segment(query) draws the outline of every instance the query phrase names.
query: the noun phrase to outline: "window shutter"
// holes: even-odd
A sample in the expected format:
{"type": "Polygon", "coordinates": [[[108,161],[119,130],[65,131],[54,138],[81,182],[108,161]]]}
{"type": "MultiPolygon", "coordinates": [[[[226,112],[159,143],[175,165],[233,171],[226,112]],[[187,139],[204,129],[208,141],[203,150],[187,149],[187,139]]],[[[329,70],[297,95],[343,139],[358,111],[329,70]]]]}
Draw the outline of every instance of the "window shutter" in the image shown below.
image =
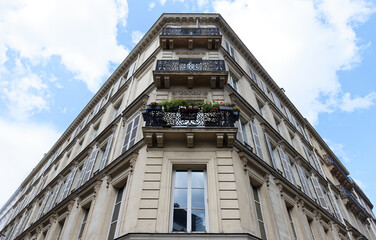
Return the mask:
{"type": "Polygon", "coordinates": [[[337,204],[337,202],[331,191],[331,188],[329,194],[328,192],[329,201],[330,201],[334,211],[336,218],[340,220],[343,224],[344,222],[343,218],[339,210],[339,208],[337,204]]]}
{"type": "Polygon", "coordinates": [[[99,101],[95,107],[95,109],[93,115],[94,116],[98,113],[100,109],[102,104],[103,98],[102,98],[100,102],[99,101]]]}
{"type": "Polygon", "coordinates": [[[276,159],[273,153],[273,152],[270,142],[268,135],[265,132],[264,136],[265,134],[265,137],[269,153],[270,157],[272,161],[273,166],[277,171],[278,169],[277,161],[276,159]]]}
{"type": "Polygon", "coordinates": [[[314,150],[313,153],[313,159],[315,163],[317,169],[320,174],[324,177],[324,175],[323,171],[321,167],[321,165],[319,161],[315,152],[314,150]]]}
{"type": "Polygon", "coordinates": [[[228,53],[229,52],[230,53],[229,43],[227,41],[223,41],[225,42],[226,49],[228,53]]]}
{"type": "Polygon", "coordinates": [[[259,136],[256,125],[252,122],[250,122],[250,124],[252,132],[254,142],[254,146],[255,146],[257,156],[258,156],[262,159],[264,159],[262,150],[261,143],[259,137],[259,136]]]}
{"type": "Polygon", "coordinates": [[[140,115],[138,115],[128,124],[127,128],[124,143],[122,149],[122,154],[126,151],[132,146],[134,145],[137,135],[137,130],[140,117],[140,115]]]}
{"type": "Polygon", "coordinates": [[[23,232],[28,221],[31,215],[32,211],[33,210],[29,210],[25,215],[26,215],[25,219],[20,227],[19,231],[20,231],[21,234],[23,232]]]}
{"type": "Polygon", "coordinates": [[[133,74],[134,69],[135,65],[136,62],[135,62],[130,66],[126,80],[130,79],[130,78],[133,74]]]}
{"type": "Polygon", "coordinates": [[[280,102],[278,98],[275,94],[276,93],[272,92],[272,96],[274,100],[275,104],[281,112],[283,112],[280,102]]]}
{"type": "Polygon", "coordinates": [[[303,188],[304,192],[312,199],[313,199],[313,197],[309,187],[309,183],[308,183],[306,175],[304,171],[300,165],[298,164],[296,164],[296,165],[298,172],[303,188]]]}
{"type": "Polygon", "coordinates": [[[318,179],[314,176],[312,176],[311,179],[312,182],[317,196],[320,204],[324,209],[329,210],[328,207],[324,194],[323,190],[322,190],[321,186],[318,181],[318,179]]]}
{"type": "Polygon", "coordinates": [[[82,179],[85,173],[86,168],[88,161],[89,157],[86,157],[84,161],[83,166],[79,175],[79,177],[76,184],[75,189],[76,189],[81,186],[82,179]]]}
{"type": "Polygon", "coordinates": [[[104,152],[98,167],[98,170],[102,170],[106,164],[107,160],[111,147],[112,140],[113,136],[113,135],[112,133],[108,139],[105,151],[104,152]]]}
{"type": "Polygon", "coordinates": [[[269,97],[268,91],[266,85],[264,81],[260,79],[261,85],[262,88],[265,94],[269,97]]]}
{"type": "Polygon", "coordinates": [[[303,148],[305,152],[308,162],[313,166],[314,166],[314,164],[307,148],[305,148],[307,147],[303,145],[303,148]]]}
{"type": "Polygon", "coordinates": [[[98,147],[95,147],[90,156],[88,160],[86,168],[84,173],[83,174],[81,186],[83,184],[90,179],[95,162],[97,155],[98,151],[98,147]]]}
{"type": "Polygon", "coordinates": [[[288,108],[286,106],[285,109],[289,120],[297,129],[297,125],[295,119],[291,114],[288,108]]]}
{"type": "Polygon", "coordinates": [[[230,44],[230,53],[232,57],[236,60],[235,53],[235,52],[232,46],[230,44]]]}
{"type": "Polygon", "coordinates": [[[234,79],[232,75],[230,75],[231,85],[237,92],[238,90],[237,81],[234,79]]]}
{"type": "Polygon", "coordinates": [[[250,75],[250,76],[252,79],[256,84],[257,86],[258,82],[257,84],[257,79],[255,74],[250,67],[248,67],[250,75]]]}
{"type": "Polygon", "coordinates": [[[237,135],[237,140],[241,142],[242,144],[243,142],[243,137],[241,125],[240,120],[239,120],[235,122],[235,127],[238,128],[237,135]]]}
{"type": "Polygon", "coordinates": [[[115,84],[113,89],[112,96],[118,91],[122,77],[121,76],[115,84]]]}
{"type": "Polygon", "coordinates": [[[280,147],[278,147],[278,150],[281,160],[285,175],[285,176],[289,181],[295,185],[296,185],[296,183],[292,169],[291,165],[289,161],[288,157],[280,147]]]}
{"type": "Polygon", "coordinates": [[[62,182],[61,182],[55,186],[51,197],[48,204],[46,208],[46,212],[47,212],[52,209],[56,200],[56,198],[62,184],[62,182]]]}
{"type": "Polygon", "coordinates": [[[61,202],[64,198],[68,196],[69,192],[70,189],[73,182],[73,180],[77,170],[77,167],[76,167],[68,174],[64,187],[64,189],[59,202],[61,202]]]}
{"type": "Polygon", "coordinates": [[[39,213],[37,219],[38,219],[42,216],[43,212],[44,209],[50,194],[50,192],[47,192],[43,201],[39,210],[39,213]]]}

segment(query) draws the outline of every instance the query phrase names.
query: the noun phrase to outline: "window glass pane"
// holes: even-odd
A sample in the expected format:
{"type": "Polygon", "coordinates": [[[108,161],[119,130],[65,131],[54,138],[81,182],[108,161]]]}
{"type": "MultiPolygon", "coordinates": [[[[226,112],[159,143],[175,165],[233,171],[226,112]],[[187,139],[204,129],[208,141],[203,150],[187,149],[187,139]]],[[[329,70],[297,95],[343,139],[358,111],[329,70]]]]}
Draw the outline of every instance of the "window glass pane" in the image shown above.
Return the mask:
{"type": "Polygon", "coordinates": [[[120,208],[120,204],[116,204],[118,205],[115,205],[113,214],[111,222],[116,221],[118,217],[120,208]]]}
{"type": "Polygon", "coordinates": [[[192,210],[192,232],[195,231],[205,231],[205,210],[192,210]]]}
{"type": "Polygon", "coordinates": [[[192,208],[205,208],[204,197],[204,189],[192,189],[192,208]]]}
{"type": "Polygon", "coordinates": [[[257,218],[259,219],[263,219],[262,218],[261,208],[259,203],[256,203],[257,218]]]}
{"type": "Polygon", "coordinates": [[[192,188],[204,188],[204,175],[203,171],[192,171],[192,188]]]}
{"type": "Polygon", "coordinates": [[[174,209],[173,220],[173,231],[187,231],[187,211],[184,209],[174,209]]]}
{"type": "Polygon", "coordinates": [[[175,180],[175,187],[182,187],[186,188],[187,186],[187,171],[176,171],[175,180]]]}
{"type": "Polygon", "coordinates": [[[113,240],[114,238],[114,236],[116,228],[116,223],[112,223],[114,224],[111,224],[109,233],[108,240],[113,240]]]}
{"type": "Polygon", "coordinates": [[[263,240],[266,239],[264,240],[268,239],[266,238],[266,234],[263,222],[259,222],[259,227],[261,235],[261,237],[263,240]]]}
{"type": "Polygon", "coordinates": [[[187,189],[175,189],[174,193],[175,195],[174,204],[174,208],[187,208],[187,189]]]}

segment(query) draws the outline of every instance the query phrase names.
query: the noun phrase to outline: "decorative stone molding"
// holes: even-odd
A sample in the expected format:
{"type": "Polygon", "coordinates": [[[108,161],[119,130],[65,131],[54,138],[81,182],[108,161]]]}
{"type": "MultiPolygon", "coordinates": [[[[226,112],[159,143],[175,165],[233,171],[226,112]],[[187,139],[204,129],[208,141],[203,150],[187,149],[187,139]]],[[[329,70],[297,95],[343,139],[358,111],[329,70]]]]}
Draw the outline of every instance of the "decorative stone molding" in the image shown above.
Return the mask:
{"type": "Polygon", "coordinates": [[[110,184],[112,180],[111,176],[107,175],[106,176],[106,188],[108,189],[110,184]]]}

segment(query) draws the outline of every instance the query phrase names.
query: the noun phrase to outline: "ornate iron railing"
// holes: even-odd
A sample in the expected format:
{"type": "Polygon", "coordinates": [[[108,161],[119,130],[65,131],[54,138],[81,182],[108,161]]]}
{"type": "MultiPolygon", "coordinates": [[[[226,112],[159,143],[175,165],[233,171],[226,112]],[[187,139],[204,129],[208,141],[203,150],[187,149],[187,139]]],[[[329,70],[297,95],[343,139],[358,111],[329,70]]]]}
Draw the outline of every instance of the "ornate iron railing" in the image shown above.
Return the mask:
{"type": "Polygon", "coordinates": [[[345,186],[341,185],[337,185],[337,187],[339,190],[341,196],[346,196],[350,197],[350,198],[359,208],[363,210],[363,212],[367,213],[367,212],[363,207],[355,198],[347,189],[345,186]]]}
{"type": "Polygon", "coordinates": [[[156,68],[155,72],[211,72],[222,72],[226,71],[225,68],[225,64],[223,60],[157,60],[156,68]]]}
{"type": "Polygon", "coordinates": [[[143,116],[147,127],[171,127],[176,126],[193,127],[197,126],[214,127],[234,127],[234,124],[237,119],[237,115],[232,111],[222,111],[222,110],[215,112],[203,112],[200,110],[196,112],[173,112],[153,110],[143,110],[143,116]]]}
{"type": "Polygon", "coordinates": [[[162,31],[161,35],[164,36],[220,36],[219,28],[163,28],[162,31]]]}

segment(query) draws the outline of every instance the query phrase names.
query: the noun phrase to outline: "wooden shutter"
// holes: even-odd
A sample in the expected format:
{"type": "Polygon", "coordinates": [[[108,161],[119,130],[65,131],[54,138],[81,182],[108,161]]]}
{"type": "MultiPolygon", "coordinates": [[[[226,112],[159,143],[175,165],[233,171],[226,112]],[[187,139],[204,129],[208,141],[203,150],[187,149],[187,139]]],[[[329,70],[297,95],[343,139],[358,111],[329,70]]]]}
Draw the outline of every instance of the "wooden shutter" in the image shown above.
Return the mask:
{"type": "Polygon", "coordinates": [[[98,170],[102,170],[106,164],[107,160],[111,147],[111,146],[112,141],[113,135],[112,133],[108,139],[107,143],[106,148],[100,161],[98,168],[98,170]]]}
{"type": "Polygon", "coordinates": [[[337,219],[339,219],[343,224],[343,218],[339,210],[339,208],[337,204],[337,202],[331,191],[331,189],[329,193],[328,192],[329,201],[330,201],[334,211],[334,213],[337,219]]]}
{"type": "Polygon", "coordinates": [[[134,69],[136,62],[135,62],[130,66],[126,80],[130,79],[133,74],[134,69]]]}
{"type": "Polygon", "coordinates": [[[289,120],[297,129],[297,125],[295,119],[291,114],[288,108],[286,106],[285,109],[289,120]]]}
{"type": "Polygon", "coordinates": [[[304,191],[312,200],[313,198],[312,193],[311,193],[308,181],[307,180],[306,174],[305,173],[301,166],[298,164],[296,164],[296,165],[298,172],[302,185],[304,191]]]}
{"type": "Polygon", "coordinates": [[[321,165],[319,161],[315,152],[314,150],[313,152],[313,159],[316,166],[316,168],[321,175],[324,176],[323,169],[322,171],[321,165]]]}
{"type": "Polygon", "coordinates": [[[258,156],[262,159],[264,159],[262,150],[261,143],[259,137],[259,136],[256,125],[252,122],[250,122],[251,130],[252,130],[252,134],[254,142],[254,144],[256,151],[257,156],[258,156]]]}
{"type": "Polygon", "coordinates": [[[265,94],[269,97],[269,96],[268,92],[267,87],[264,81],[260,79],[261,85],[262,88],[265,94]]]}
{"type": "Polygon", "coordinates": [[[275,104],[281,112],[283,112],[280,102],[278,98],[275,94],[276,93],[272,92],[272,96],[274,100],[275,104]]]}
{"type": "Polygon", "coordinates": [[[306,148],[307,147],[303,145],[303,148],[305,152],[307,159],[312,166],[314,166],[314,164],[309,153],[308,149],[306,148]]]}
{"type": "Polygon", "coordinates": [[[97,147],[95,147],[92,152],[88,160],[86,168],[84,173],[83,174],[81,186],[83,184],[90,179],[95,162],[99,148],[97,147]]]}
{"type": "Polygon", "coordinates": [[[273,167],[277,170],[278,170],[277,160],[276,159],[274,155],[273,150],[270,143],[270,140],[267,134],[265,132],[264,136],[265,134],[265,137],[269,153],[270,157],[271,158],[273,167]]]}
{"type": "Polygon", "coordinates": [[[257,86],[258,84],[257,79],[255,74],[251,68],[252,67],[248,67],[251,79],[256,83],[257,86]]]}
{"type": "Polygon", "coordinates": [[[77,170],[77,167],[76,167],[68,174],[64,187],[63,192],[62,194],[59,202],[61,202],[64,198],[68,196],[69,192],[70,189],[77,170]]]}
{"type": "Polygon", "coordinates": [[[137,135],[137,131],[139,123],[140,115],[138,115],[128,124],[125,136],[125,138],[122,149],[122,154],[126,151],[132,146],[134,145],[137,135]]]}
{"type": "Polygon", "coordinates": [[[47,192],[43,201],[39,210],[39,213],[37,219],[38,219],[42,216],[43,212],[44,209],[49,198],[50,192],[47,192]]]}
{"type": "Polygon", "coordinates": [[[121,76],[115,84],[113,89],[112,96],[118,91],[122,77],[121,76]]]}
{"type": "Polygon", "coordinates": [[[239,119],[238,121],[235,122],[235,127],[238,128],[237,135],[237,140],[241,142],[242,144],[243,142],[243,136],[241,124],[239,119]]]}
{"type": "Polygon", "coordinates": [[[86,157],[84,161],[83,166],[80,172],[79,177],[76,184],[75,189],[76,189],[81,186],[82,179],[85,173],[86,168],[89,157],[86,157]]]}
{"type": "Polygon", "coordinates": [[[58,194],[61,186],[62,184],[62,182],[58,182],[60,183],[56,185],[53,191],[52,195],[46,208],[46,212],[47,212],[52,209],[54,205],[58,194]]]}
{"type": "Polygon", "coordinates": [[[103,98],[102,98],[100,102],[99,101],[95,107],[93,115],[94,116],[98,113],[100,109],[102,104],[103,98]]]}
{"type": "Polygon", "coordinates": [[[295,185],[296,185],[296,183],[292,169],[291,165],[289,161],[288,157],[280,147],[278,147],[278,151],[281,159],[282,165],[285,175],[285,176],[289,181],[295,185]]]}
{"type": "Polygon", "coordinates": [[[228,53],[230,53],[230,49],[229,44],[225,39],[224,43],[225,42],[226,49],[228,53]]]}
{"type": "Polygon", "coordinates": [[[317,196],[320,204],[324,209],[329,210],[325,197],[324,193],[320,184],[315,176],[312,176],[311,179],[312,182],[317,196]]]}

